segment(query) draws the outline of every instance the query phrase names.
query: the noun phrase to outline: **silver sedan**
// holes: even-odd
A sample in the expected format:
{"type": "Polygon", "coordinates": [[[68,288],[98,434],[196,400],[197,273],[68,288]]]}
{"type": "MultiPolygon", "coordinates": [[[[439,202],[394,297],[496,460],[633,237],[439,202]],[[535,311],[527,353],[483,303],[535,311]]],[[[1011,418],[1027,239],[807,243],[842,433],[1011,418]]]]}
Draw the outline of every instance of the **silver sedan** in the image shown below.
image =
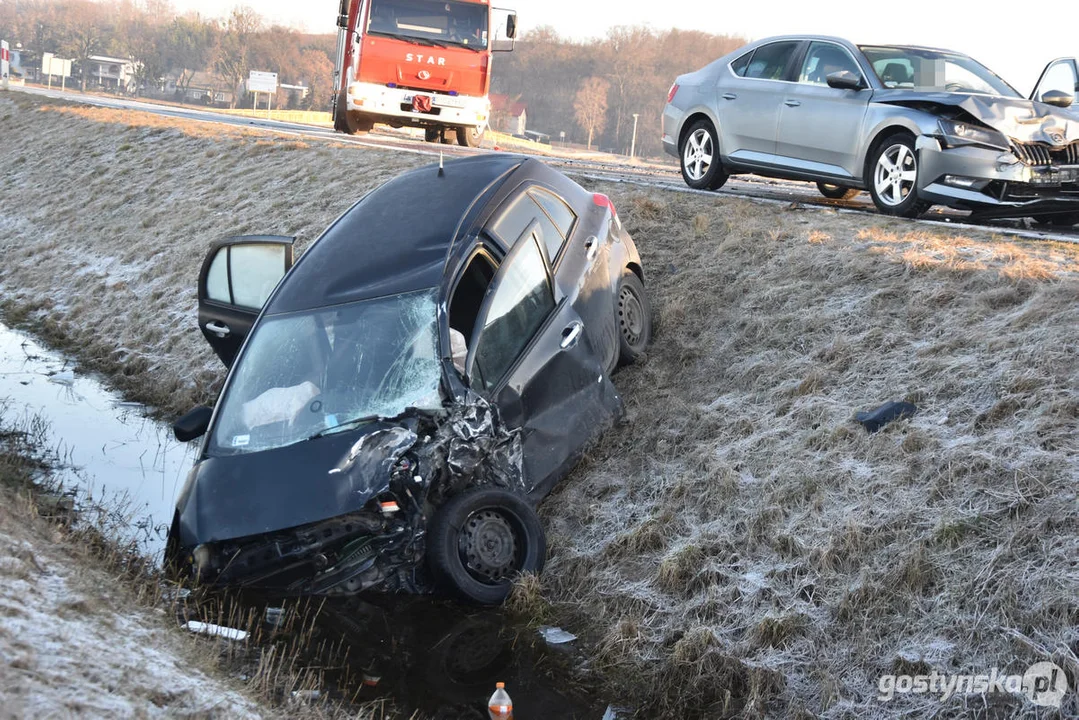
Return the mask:
{"type": "Polygon", "coordinates": [[[745,173],[816,182],[824,196],[844,199],[867,189],[881,213],[915,218],[935,203],[968,210],[985,217],[1031,217],[1050,225],[1079,224],[1079,106],[1074,105],[1079,84],[1079,69],[1074,58],[1050,62],[1031,97],[1026,99],[990,70],[967,56],[950,51],[918,47],[856,45],[841,39],[815,35],[760,40],[674,81],[663,116],[664,150],[680,159],[685,183],[697,189],[719,189],[731,174],[745,173]]]}

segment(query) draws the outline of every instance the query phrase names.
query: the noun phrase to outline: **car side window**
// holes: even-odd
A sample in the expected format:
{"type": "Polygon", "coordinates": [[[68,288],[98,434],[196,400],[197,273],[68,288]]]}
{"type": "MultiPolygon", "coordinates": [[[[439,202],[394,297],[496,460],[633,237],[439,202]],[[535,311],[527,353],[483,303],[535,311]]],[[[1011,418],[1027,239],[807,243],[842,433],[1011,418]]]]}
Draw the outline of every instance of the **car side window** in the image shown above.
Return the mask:
{"type": "Polygon", "coordinates": [[[570,225],[575,217],[570,209],[564,206],[560,211],[557,205],[563,201],[550,194],[543,199],[550,204],[553,214],[549,215],[545,205],[538,200],[547,192],[537,187],[531,187],[528,191],[515,198],[509,206],[490,226],[490,230],[508,245],[522,236],[526,229],[534,222],[538,222],[539,228],[535,231],[547,250],[547,258],[553,262],[561,248],[570,225]],[[560,230],[556,223],[567,223],[565,231],[560,230]]]}
{"type": "Polygon", "coordinates": [[[786,77],[791,62],[799,43],[795,41],[786,41],[767,44],[756,49],[743,77],[770,80],[782,80],[786,77]]]}
{"type": "Polygon", "coordinates": [[[1075,96],[1079,90],[1079,78],[1077,78],[1075,68],[1070,61],[1060,61],[1051,66],[1045,73],[1038,88],[1038,93],[1035,99],[1041,101],[1046,93],[1054,91],[1063,92],[1075,96]]]}
{"type": "Polygon", "coordinates": [[[554,229],[560,237],[550,236],[548,227],[545,231],[544,241],[547,247],[549,259],[553,262],[565,239],[569,237],[571,229],[577,217],[565,201],[553,193],[542,188],[534,187],[528,192],[551,221],[554,229]]]}
{"type": "Polygon", "coordinates": [[[733,73],[738,76],[744,77],[752,56],[752,53],[746,53],[730,63],[730,67],[733,73]]]}
{"type": "Polygon", "coordinates": [[[482,319],[483,325],[475,343],[472,373],[474,386],[492,389],[502,379],[554,308],[554,299],[538,237],[533,225],[519,250],[501,267],[501,274],[486,303],[486,312],[482,319]]]}
{"type": "Polygon", "coordinates": [[[824,42],[812,42],[806,55],[799,77],[799,83],[827,86],[827,76],[835,72],[847,71],[858,77],[862,76],[861,70],[850,54],[841,47],[832,43],[824,42]]]}

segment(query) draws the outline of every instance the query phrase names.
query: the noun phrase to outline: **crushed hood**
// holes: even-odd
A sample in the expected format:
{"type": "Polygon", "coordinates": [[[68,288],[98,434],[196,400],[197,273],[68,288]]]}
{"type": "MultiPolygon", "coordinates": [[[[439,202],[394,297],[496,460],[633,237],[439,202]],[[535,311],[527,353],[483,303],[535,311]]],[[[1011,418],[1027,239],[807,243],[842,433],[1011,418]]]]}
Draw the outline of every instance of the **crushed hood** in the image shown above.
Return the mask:
{"type": "Polygon", "coordinates": [[[960,108],[979,121],[1018,142],[1029,143],[1037,142],[1058,145],[1079,141],[1079,117],[1067,110],[1027,99],[996,97],[983,95],[939,92],[921,92],[899,89],[886,89],[874,92],[873,101],[879,103],[909,106],[923,106],[928,104],[960,108]]]}
{"type": "Polygon", "coordinates": [[[180,541],[183,546],[237,539],[295,528],[361,510],[372,500],[389,488],[396,463],[411,451],[427,468],[427,482],[434,482],[436,495],[443,496],[473,485],[491,485],[526,494],[531,488],[524,475],[521,431],[504,427],[495,408],[476,396],[466,402],[454,404],[443,413],[408,415],[396,420],[374,422],[360,428],[262,452],[202,459],[192,470],[177,503],[180,541]]]}

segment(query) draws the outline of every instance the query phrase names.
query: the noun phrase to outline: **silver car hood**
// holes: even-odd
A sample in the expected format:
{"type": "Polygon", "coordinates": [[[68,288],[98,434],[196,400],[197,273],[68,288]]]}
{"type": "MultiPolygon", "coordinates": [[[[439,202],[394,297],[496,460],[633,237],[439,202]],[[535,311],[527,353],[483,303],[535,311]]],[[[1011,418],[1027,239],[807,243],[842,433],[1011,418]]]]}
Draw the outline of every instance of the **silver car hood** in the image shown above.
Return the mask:
{"type": "Polygon", "coordinates": [[[961,108],[973,117],[1015,141],[1026,143],[1038,142],[1056,145],[1079,141],[1079,116],[1069,111],[1042,103],[1020,98],[1007,98],[982,95],[940,92],[921,92],[899,89],[887,89],[874,91],[873,102],[900,105],[919,105],[931,104],[961,108]]]}

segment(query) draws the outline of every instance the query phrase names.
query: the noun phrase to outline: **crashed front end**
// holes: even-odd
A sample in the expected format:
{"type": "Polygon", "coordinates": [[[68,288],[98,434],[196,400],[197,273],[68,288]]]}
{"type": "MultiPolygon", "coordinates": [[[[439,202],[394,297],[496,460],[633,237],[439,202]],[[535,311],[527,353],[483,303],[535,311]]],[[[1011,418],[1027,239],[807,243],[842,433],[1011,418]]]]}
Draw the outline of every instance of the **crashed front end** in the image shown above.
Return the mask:
{"type": "Polygon", "coordinates": [[[919,162],[919,196],[928,201],[971,210],[982,217],[1039,217],[1079,214],[1079,125],[1055,108],[1025,101],[969,97],[956,106],[947,108],[937,120],[937,127],[919,137],[917,143],[919,162]]]}
{"type": "Polygon", "coordinates": [[[529,491],[523,475],[521,432],[504,428],[494,407],[475,397],[440,413],[413,411],[390,422],[381,421],[312,448],[292,446],[292,460],[276,470],[295,473],[292,485],[267,490],[278,500],[244,507],[242,497],[252,486],[219,493],[218,479],[243,482],[243,478],[257,478],[278,460],[271,452],[247,456],[243,475],[235,468],[218,468],[203,462],[193,470],[181,499],[170,537],[166,560],[176,573],[202,585],[264,591],[280,595],[349,595],[365,591],[427,593],[435,589],[424,564],[426,528],[433,514],[447,498],[473,487],[496,487],[524,495],[529,491]],[[319,518],[287,526],[286,518],[319,518]],[[305,478],[312,482],[304,493],[289,488],[302,487],[305,478]],[[264,532],[249,532],[259,526],[274,528],[264,532]]]}

